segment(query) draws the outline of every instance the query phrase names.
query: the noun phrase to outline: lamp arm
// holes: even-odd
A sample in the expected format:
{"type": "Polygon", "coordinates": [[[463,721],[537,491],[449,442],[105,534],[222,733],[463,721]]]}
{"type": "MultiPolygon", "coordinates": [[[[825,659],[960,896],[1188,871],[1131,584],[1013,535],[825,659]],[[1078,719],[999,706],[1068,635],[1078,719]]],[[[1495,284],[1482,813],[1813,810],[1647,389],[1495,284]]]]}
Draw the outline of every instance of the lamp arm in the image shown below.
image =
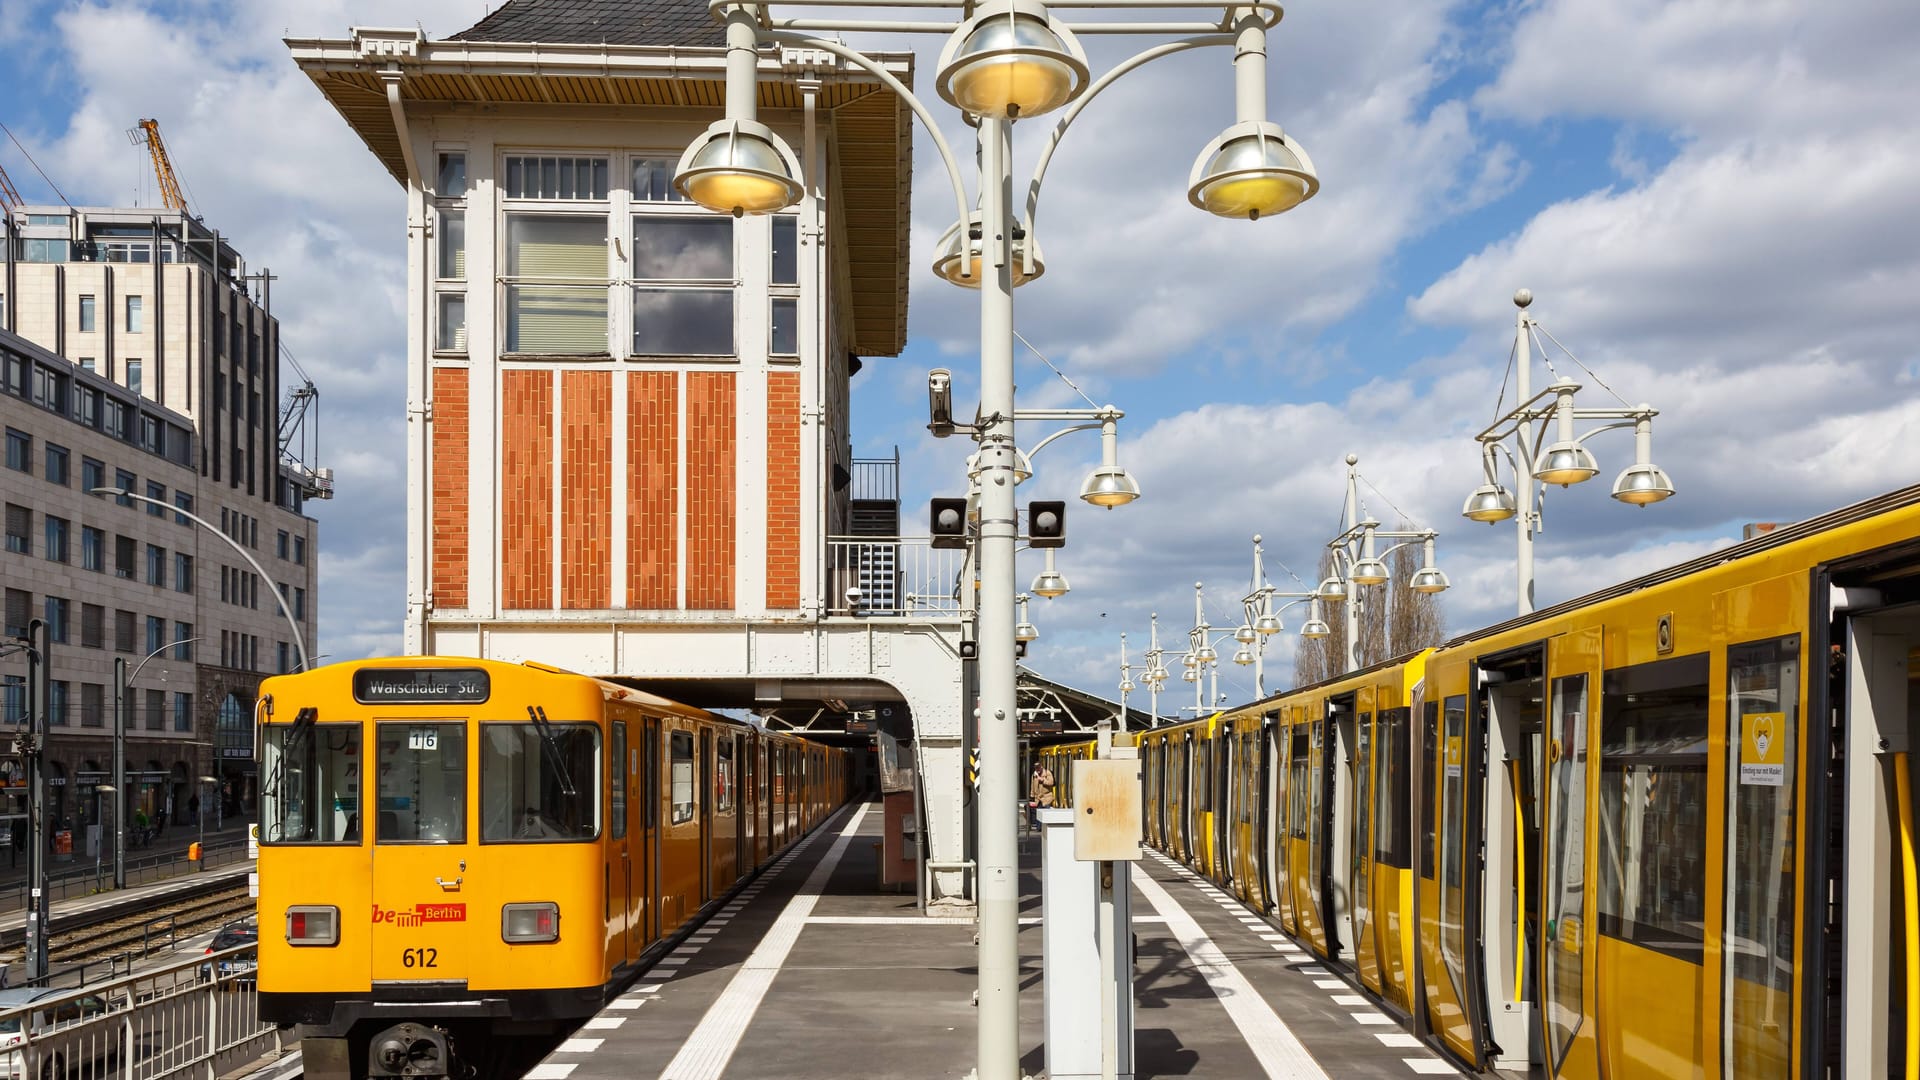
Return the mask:
{"type": "MultiPolygon", "coordinates": [[[[929,133],[946,167],[956,200],[957,219],[964,231],[969,217],[964,181],[955,156],[927,108],[897,77],[870,58],[838,42],[791,32],[772,30],[762,32],[762,37],[772,42],[819,49],[837,56],[874,76],[907,103],[929,133]]],[[[972,262],[962,258],[961,276],[968,277],[972,262]]]]}
{"type": "Polygon", "coordinates": [[[1049,444],[1065,435],[1082,430],[1090,430],[1102,427],[1102,423],[1091,423],[1070,426],[1047,436],[1025,452],[1030,460],[1049,444]]]}
{"type": "Polygon", "coordinates": [[[144,656],[128,675],[126,681],[130,686],[149,661],[163,653],[178,646],[195,642],[202,640],[197,636],[177,640],[164,645],[144,656]]]}
{"type": "Polygon", "coordinates": [[[1636,427],[1637,419],[1626,419],[1598,426],[1576,437],[1576,442],[1583,444],[1595,435],[1608,430],[1636,427]]]}
{"type": "MultiPolygon", "coordinates": [[[[1039,155],[1029,187],[1026,210],[1025,230],[1030,238],[1037,236],[1035,223],[1040,190],[1053,153],[1069,127],[1088,103],[1120,77],[1156,59],[1195,48],[1235,44],[1237,37],[1231,34],[1217,34],[1190,38],[1158,45],[1145,50],[1120,63],[1089,85],[1069,107],[1050,133],[1039,155]]],[[[1028,243],[1025,258],[1030,259],[1035,245],[1028,243]]]]}

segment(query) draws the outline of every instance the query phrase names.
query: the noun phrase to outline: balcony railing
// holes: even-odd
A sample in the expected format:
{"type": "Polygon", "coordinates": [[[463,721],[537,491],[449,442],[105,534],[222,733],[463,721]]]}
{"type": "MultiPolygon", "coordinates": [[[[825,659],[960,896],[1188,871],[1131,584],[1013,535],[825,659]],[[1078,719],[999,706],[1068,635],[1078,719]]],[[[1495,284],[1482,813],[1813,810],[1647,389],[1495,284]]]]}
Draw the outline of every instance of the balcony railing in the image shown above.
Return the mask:
{"type": "Polygon", "coordinates": [[[959,586],[966,555],[965,550],[932,548],[928,537],[886,538],[864,537],[828,537],[827,614],[838,616],[875,617],[956,617],[961,611],[959,586]]]}
{"type": "Polygon", "coordinates": [[[899,461],[897,448],[891,458],[857,458],[853,460],[850,476],[849,497],[856,501],[876,500],[897,501],[899,497],[899,461]]]}

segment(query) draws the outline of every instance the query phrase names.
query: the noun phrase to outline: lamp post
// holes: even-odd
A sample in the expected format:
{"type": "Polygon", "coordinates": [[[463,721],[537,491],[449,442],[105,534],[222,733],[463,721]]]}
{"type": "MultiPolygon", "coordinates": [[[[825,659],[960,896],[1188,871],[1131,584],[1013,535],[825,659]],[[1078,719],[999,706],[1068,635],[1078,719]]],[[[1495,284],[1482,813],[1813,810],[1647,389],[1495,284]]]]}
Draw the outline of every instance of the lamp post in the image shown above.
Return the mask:
{"type": "Polygon", "coordinates": [[[45,814],[45,790],[44,741],[50,730],[49,700],[50,688],[50,639],[44,619],[30,619],[26,639],[17,639],[9,650],[25,652],[29,664],[26,685],[27,730],[16,737],[14,744],[27,772],[29,808],[28,866],[29,898],[24,944],[30,984],[39,985],[48,978],[48,933],[50,926],[50,898],[48,880],[47,824],[45,814]]]}
{"type": "Polygon", "coordinates": [[[1264,699],[1267,694],[1264,682],[1264,652],[1269,638],[1285,630],[1279,615],[1288,608],[1303,603],[1310,604],[1310,613],[1300,632],[1303,638],[1316,639],[1327,637],[1330,631],[1319,609],[1320,598],[1317,591],[1281,592],[1266,579],[1263,561],[1262,536],[1256,533],[1252,539],[1254,550],[1251,589],[1242,601],[1245,620],[1234,636],[1240,645],[1234,656],[1235,663],[1254,666],[1257,698],[1264,699]],[[1291,598],[1277,610],[1272,603],[1275,598],[1291,598]]]}
{"type": "Polygon", "coordinates": [[[1641,508],[1671,497],[1676,490],[1667,474],[1651,462],[1651,421],[1658,411],[1644,403],[1618,408],[1575,407],[1574,400],[1582,385],[1562,376],[1538,394],[1531,393],[1533,331],[1538,330],[1553,340],[1526,311],[1534,298],[1528,288],[1516,291],[1516,405],[1477,435],[1487,482],[1469,494],[1461,514],[1471,520],[1492,523],[1517,517],[1517,613],[1523,616],[1534,611],[1534,533],[1543,530],[1545,484],[1552,483],[1566,487],[1597,475],[1599,465],[1584,443],[1603,430],[1633,428],[1636,460],[1616,477],[1611,497],[1641,508]],[[1514,492],[1499,483],[1497,453],[1505,456],[1514,475],[1514,492]],[[1575,434],[1578,420],[1606,420],[1583,434],[1575,434]],[[1550,428],[1556,440],[1547,443],[1550,428]]]}
{"type": "MultiPolygon", "coordinates": [[[[1254,219],[1287,210],[1315,193],[1319,183],[1304,152],[1265,117],[1266,35],[1283,13],[1272,0],[1220,5],[1217,21],[1066,23],[1037,0],[990,0],[965,6],[962,22],[865,20],[830,12],[823,18],[775,18],[767,5],[723,2],[714,9],[727,28],[726,116],[686,149],[676,170],[675,185],[695,203],[730,214],[784,209],[802,194],[797,158],[755,115],[758,44],[768,41],[832,54],[869,73],[898,95],[925,124],[955,188],[957,237],[965,236],[966,255],[951,260],[955,280],[979,284],[981,333],[978,567],[979,733],[981,780],[976,806],[979,955],[977,1080],[1011,1080],[1019,1076],[1018,845],[1020,788],[1015,649],[1016,472],[1013,287],[1037,275],[1038,251],[1032,211],[1024,223],[1026,241],[1015,260],[1011,125],[1073,103],[1053,132],[1055,143],[1083,106],[1120,75],[1169,53],[1204,45],[1234,45],[1236,122],[1205,148],[1189,173],[1189,201],[1220,216],[1254,219]],[[884,66],[824,34],[863,32],[935,32],[946,36],[934,88],[978,130],[978,255],[973,246],[970,208],[958,165],[924,104],[884,66]],[[1137,53],[1093,84],[1075,33],[1190,35],[1137,53]]],[[[1083,0],[1084,6],[1134,13],[1143,5],[1083,0]]],[[[1051,144],[1028,188],[1033,208],[1051,144]]],[[[791,0],[780,7],[835,6],[836,0],[791,0]]],[[[955,4],[900,0],[899,8],[951,7],[955,4]]]]}
{"type": "Polygon", "coordinates": [[[89,490],[94,494],[132,499],[162,507],[174,514],[189,519],[222,540],[244,559],[269,587],[269,591],[291,629],[299,660],[298,670],[307,669],[309,659],[302,632],[281,591],[276,585],[272,577],[245,547],[209,522],[193,513],[159,500],[135,493],[128,489],[111,487],[97,487],[89,490]]]}
{"type": "Polygon", "coordinates": [[[125,793],[126,785],[125,764],[126,742],[130,705],[131,684],[149,662],[168,650],[198,641],[199,637],[190,637],[168,643],[148,653],[129,673],[127,659],[116,655],[114,662],[113,741],[112,790],[114,794],[114,848],[113,871],[115,890],[125,888],[125,793]]]}
{"type": "Polygon", "coordinates": [[[1158,697],[1162,685],[1167,681],[1169,673],[1164,665],[1164,650],[1159,644],[1157,634],[1157,613],[1150,613],[1150,647],[1144,657],[1146,665],[1142,678],[1149,688],[1151,710],[1150,727],[1157,727],[1159,723],[1158,697]]]}
{"type": "Polygon", "coordinates": [[[1333,557],[1333,573],[1319,584],[1319,599],[1332,603],[1351,602],[1345,618],[1345,649],[1341,670],[1348,673],[1360,668],[1359,641],[1360,626],[1372,588],[1385,584],[1392,578],[1383,557],[1416,542],[1422,546],[1423,566],[1413,575],[1408,587],[1416,593],[1435,594],[1451,587],[1447,577],[1434,565],[1435,530],[1382,530],[1379,521],[1367,516],[1358,499],[1358,455],[1348,454],[1345,460],[1348,465],[1342,531],[1326,544],[1333,557]],[[1379,538],[1402,541],[1383,551],[1376,550],[1379,538]]]}
{"type": "Polygon", "coordinates": [[[1130,676],[1132,668],[1127,654],[1125,632],[1120,632],[1121,680],[1118,686],[1120,705],[1119,729],[1123,734],[1127,729],[1128,695],[1136,688],[1130,676]]]}
{"type": "Polygon", "coordinates": [[[198,822],[198,841],[201,853],[199,869],[204,870],[206,863],[206,851],[204,843],[206,809],[208,800],[206,796],[210,787],[217,790],[218,777],[207,775],[199,775],[198,779],[202,794],[199,811],[196,815],[198,822]]]}

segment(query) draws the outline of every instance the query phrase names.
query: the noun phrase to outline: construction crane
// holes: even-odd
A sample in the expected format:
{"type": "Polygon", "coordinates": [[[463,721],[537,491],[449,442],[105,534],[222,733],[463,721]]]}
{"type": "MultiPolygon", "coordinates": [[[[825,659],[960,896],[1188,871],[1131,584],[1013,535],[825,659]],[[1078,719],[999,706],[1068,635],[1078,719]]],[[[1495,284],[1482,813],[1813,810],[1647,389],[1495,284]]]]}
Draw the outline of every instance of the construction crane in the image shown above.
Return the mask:
{"type": "Polygon", "coordinates": [[[156,119],[144,118],[138,122],[138,127],[127,131],[130,140],[135,146],[145,145],[150,154],[164,204],[167,208],[178,211],[189,212],[188,204],[169,159],[156,119]]]}

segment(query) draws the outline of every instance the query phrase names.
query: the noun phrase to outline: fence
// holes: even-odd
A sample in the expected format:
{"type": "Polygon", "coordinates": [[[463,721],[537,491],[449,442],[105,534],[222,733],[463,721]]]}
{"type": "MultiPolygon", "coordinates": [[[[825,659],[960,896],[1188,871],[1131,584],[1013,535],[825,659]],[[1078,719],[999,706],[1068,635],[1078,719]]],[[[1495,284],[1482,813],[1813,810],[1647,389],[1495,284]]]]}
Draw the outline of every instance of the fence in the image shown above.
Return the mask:
{"type": "Polygon", "coordinates": [[[828,582],[827,611],[829,615],[871,617],[955,616],[961,611],[959,578],[965,565],[965,550],[931,547],[929,538],[830,537],[828,541],[828,582]]]}
{"type": "MultiPolygon", "coordinates": [[[[131,887],[247,860],[247,842],[241,839],[206,842],[203,863],[197,864],[187,859],[185,851],[126,859],[125,864],[126,884],[131,887]]],[[[69,868],[48,877],[50,903],[75,896],[85,896],[111,889],[113,869],[110,854],[91,866],[69,868]]],[[[23,879],[9,882],[0,891],[0,912],[26,909],[30,883],[23,879]]]]}

